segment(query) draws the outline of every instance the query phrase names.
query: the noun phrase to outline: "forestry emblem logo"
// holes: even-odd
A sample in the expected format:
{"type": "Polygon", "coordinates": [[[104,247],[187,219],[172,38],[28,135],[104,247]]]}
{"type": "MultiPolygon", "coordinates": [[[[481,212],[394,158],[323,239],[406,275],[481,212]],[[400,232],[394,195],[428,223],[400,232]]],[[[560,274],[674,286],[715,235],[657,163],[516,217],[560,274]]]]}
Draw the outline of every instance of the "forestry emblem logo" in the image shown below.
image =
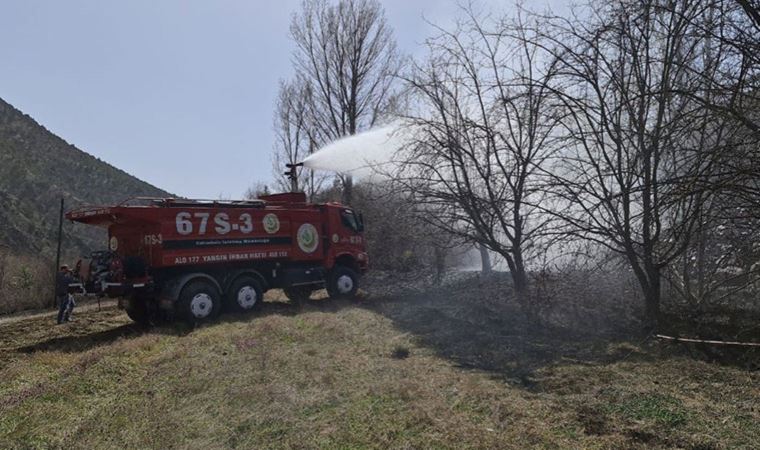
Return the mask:
{"type": "Polygon", "coordinates": [[[280,228],[280,223],[278,218],[274,213],[270,213],[265,215],[263,219],[263,226],[265,230],[268,234],[273,234],[278,232],[280,228]]]}
{"type": "Polygon", "coordinates": [[[318,233],[316,227],[308,222],[300,226],[297,233],[297,239],[300,249],[305,253],[312,253],[318,248],[318,233]]]}

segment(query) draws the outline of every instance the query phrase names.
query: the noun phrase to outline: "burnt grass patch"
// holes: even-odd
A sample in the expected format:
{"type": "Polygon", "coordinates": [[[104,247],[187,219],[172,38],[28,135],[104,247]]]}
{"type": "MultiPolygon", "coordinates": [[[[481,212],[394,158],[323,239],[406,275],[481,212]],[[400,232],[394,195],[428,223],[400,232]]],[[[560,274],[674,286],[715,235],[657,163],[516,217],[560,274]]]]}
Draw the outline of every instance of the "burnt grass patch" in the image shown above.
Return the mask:
{"type": "Polygon", "coordinates": [[[375,294],[363,306],[390,318],[397,327],[416,336],[420,344],[434,349],[436,353],[463,368],[487,371],[499,377],[532,389],[539,389],[536,372],[545,367],[562,362],[584,365],[606,364],[622,360],[651,360],[654,355],[628,343],[646,340],[646,334],[626,324],[621,325],[622,331],[600,330],[595,327],[587,328],[582,324],[575,329],[539,321],[527,316],[510,297],[509,278],[502,274],[496,274],[485,279],[473,274],[462,280],[426,291],[417,289],[380,295],[375,294]]]}
{"type": "Polygon", "coordinates": [[[401,346],[395,346],[391,352],[391,357],[395,359],[405,359],[410,356],[410,351],[407,347],[401,346]]]}
{"type": "MultiPolygon", "coordinates": [[[[684,343],[658,340],[653,335],[660,333],[709,339],[760,341],[760,314],[731,313],[738,319],[722,324],[710,320],[710,314],[690,314],[671,308],[664,313],[660,329],[656,332],[641,320],[643,316],[642,304],[632,295],[613,294],[614,286],[602,286],[595,290],[571,285],[551,288],[559,294],[553,305],[541,304],[543,310],[536,314],[526,314],[511,295],[511,281],[508,274],[496,272],[486,277],[476,273],[464,273],[454,280],[439,286],[420,287],[419,277],[403,279],[395,288],[386,288],[394,275],[384,274],[380,276],[382,283],[370,278],[369,295],[363,306],[389,317],[399,328],[415,335],[421,343],[464,368],[482,370],[531,388],[540,389],[540,384],[535,381],[536,371],[560,363],[595,366],[621,362],[651,362],[667,358],[685,357],[752,371],[760,370],[760,348],[684,343]],[[574,287],[587,297],[572,296],[574,287]]],[[[731,314],[723,310],[719,316],[731,314]]]]}

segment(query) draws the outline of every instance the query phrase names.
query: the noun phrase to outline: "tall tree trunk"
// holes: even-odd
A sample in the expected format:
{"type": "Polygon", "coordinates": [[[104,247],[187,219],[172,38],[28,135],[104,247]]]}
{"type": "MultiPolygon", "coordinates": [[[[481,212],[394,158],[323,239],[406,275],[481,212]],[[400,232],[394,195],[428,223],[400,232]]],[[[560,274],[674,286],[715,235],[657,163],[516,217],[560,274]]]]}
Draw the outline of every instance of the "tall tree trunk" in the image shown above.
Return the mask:
{"type": "Polygon", "coordinates": [[[486,247],[481,244],[478,246],[479,250],[481,259],[481,269],[483,275],[489,275],[492,271],[490,256],[486,247]]]}
{"type": "Polygon", "coordinates": [[[660,312],[661,286],[661,276],[660,271],[654,263],[641,262],[635,255],[632,249],[628,250],[627,257],[640,286],[641,290],[644,296],[645,308],[645,312],[647,319],[652,326],[657,328],[659,324],[660,312]]]}
{"type": "Polygon", "coordinates": [[[518,253],[516,254],[513,253],[509,254],[501,253],[508,265],[513,282],[513,289],[517,300],[525,312],[530,314],[528,293],[529,285],[527,277],[522,259],[522,255],[518,253]]]}
{"type": "Polygon", "coordinates": [[[658,270],[656,275],[651,273],[650,274],[649,286],[645,289],[645,304],[646,314],[649,321],[656,330],[660,326],[661,307],[661,284],[658,270]]]}
{"type": "Polygon", "coordinates": [[[526,311],[530,308],[529,293],[529,284],[523,261],[522,255],[520,251],[516,251],[514,255],[514,270],[512,270],[512,276],[514,284],[514,288],[517,299],[526,311]]]}
{"type": "Polygon", "coordinates": [[[706,289],[705,262],[706,250],[705,245],[706,235],[704,222],[700,218],[700,225],[697,233],[698,239],[697,255],[696,255],[698,291],[698,301],[700,306],[705,299],[706,289]]]}
{"type": "Polygon", "coordinates": [[[445,251],[440,247],[436,246],[434,247],[435,269],[435,275],[434,282],[436,285],[440,285],[442,281],[443,277],[443,273],[445,269],[445,251]]]}

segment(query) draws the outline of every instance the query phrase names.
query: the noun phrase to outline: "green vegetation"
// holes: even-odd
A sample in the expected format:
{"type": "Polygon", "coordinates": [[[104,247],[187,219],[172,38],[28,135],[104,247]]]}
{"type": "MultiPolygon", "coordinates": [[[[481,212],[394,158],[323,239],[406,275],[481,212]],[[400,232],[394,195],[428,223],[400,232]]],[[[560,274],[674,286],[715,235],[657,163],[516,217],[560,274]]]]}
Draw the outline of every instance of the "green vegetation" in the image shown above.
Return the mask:
{"type": "Polygon", "coordinates": [[[0,314],[4,314],[34,308],[43,308],[51,304],[53,292],[53,266],[39,257],[12,255],[0,248],[0,314]]]}
{"type": "Polygon", "coordinates": [[[636,394],[618,404],[612,406],[610,410],[632,420],[650,420],[669,427],[674,427],[681,424],[687,420],[687,415],[680,401],[676,398],[670,396],[653,393],[651,394],[636,394]]]}

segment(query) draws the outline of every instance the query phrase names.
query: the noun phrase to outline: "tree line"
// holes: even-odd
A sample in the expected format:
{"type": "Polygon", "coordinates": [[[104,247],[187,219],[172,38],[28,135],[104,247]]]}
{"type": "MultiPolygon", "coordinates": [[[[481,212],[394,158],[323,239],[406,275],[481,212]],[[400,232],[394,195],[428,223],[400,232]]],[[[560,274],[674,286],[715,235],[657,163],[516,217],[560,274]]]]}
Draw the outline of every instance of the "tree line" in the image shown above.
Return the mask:
{"type": "MultiPolygon", "coordinates": [[[[760,218],[760,72],[760,3],[752,0],[626,0],[613,3],[591,0],[563,15],[530,11],[518,3],[504,13],[483,12],[475,5],[463,6],[453,27],[434,26],[436,33],[425,41],[427,55],[414,59],[400,55],[381,5],[375,0],[306,0],[292,19],[293,78],[282,82],[275,113],[275,172],[280,174],[284,163],[296,163],[325,143],[400,117],[411,140],[397,155],[397,163],[381,190],[386,199],[375,206],[403,203],[410,235],[427,236],[433,260],[454,243],[466,242],[490,250],[504,261],[512,276],[515,297],[528,309],[535,299],[530,273],[550,254],[572,261],[579,245],[592,245],[599,254],[622,261],[638,283],[649,321],[656,325],[664,296],[675,296],[693,305],[708,303],[739,290],[757,289],[760,260],[757,223],[760,218]]],[[[299,169],[299,188],[315,198],[326,191],[340,192],[344,201],[351,203],[355,187],[350,176],[340,174],[332,186],[327,176],[299,169]]],[[[290,182],[280,177],[281,188],[290,188],[290,182]]]]}

